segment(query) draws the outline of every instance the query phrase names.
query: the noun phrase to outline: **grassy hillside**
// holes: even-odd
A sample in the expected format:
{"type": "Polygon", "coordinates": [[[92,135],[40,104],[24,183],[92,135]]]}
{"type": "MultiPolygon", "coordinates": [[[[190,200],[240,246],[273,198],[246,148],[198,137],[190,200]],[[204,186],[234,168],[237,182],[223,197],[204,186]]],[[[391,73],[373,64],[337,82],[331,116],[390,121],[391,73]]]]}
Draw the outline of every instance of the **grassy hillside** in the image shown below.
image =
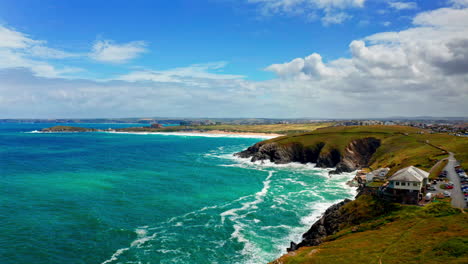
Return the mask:
{"type": "Polygon", "coordinates": [[[468,138],[457,137],[444,134],[430,134],[426,131],[417,128],[402,126],[350,126],[348,127],[334,127],[320,128],[313,132],[281,137],[269,140],[267,142],[274,142],[284,145],[299,143],[306,147],[314,148],[318,144],[322,142],[326,143],[323,151],[327,152],[333,149],[336,149],[342,152],[350,142],[356,139],[368,137],[373,137],[381,140],[381,145],[371,159],[370,164],[371,169],[376,169],[380,167],[390,167],[393,172],[401,168],[412,165],[428,170],[441,159],[448,156],[443,149],[454,152],[457,158],[461,159],[464,165],[468,166],[468,138]]]}
{"type": "Polygon", "coordinates": [[[408,263],[423,263],[427,264],[446,263],[468,263],[468,217],[466,213],[452,207],[446,202],[437,202],[424,207],[395,205],[391,212],[376,216],[374,210],[369,210],[369,199],[365,197],[348,203],[343,210],[347,210],[354,215],[358,216],[357,220],[360,224],[349,223],[336,234],[328,237],[326,242],[314,247],[305,247],[285,255],[272,263],[277,264],[302,264],[369,263],[383,264],[408,263]]]}
{"type": "Polygon", "coordinates": [[[333,123],[327,122],[325,123],[319,123],[297,124],[281,124],[259,125],[229,125],[189,126],[181,126],[167,127],[160,129],[153,129],[148,127],[140,128],[131,128],[119,129],[122,131],[148,131],[171,132],[185,130],[202,130],[206,131],[215,130],[231,132],[239,132],[262,133],[287,134],[297,133],[301,133],[313,131],[319,128],[327,127],[333,125],[333,123]]]}

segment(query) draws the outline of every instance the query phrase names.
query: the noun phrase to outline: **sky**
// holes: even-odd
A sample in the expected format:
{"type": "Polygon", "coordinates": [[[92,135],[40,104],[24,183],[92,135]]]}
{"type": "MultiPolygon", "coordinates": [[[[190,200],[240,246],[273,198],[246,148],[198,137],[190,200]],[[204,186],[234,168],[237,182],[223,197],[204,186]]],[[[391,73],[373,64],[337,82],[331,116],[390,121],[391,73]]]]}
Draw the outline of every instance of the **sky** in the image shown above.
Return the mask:
{"type": "Polygon", "coordinates": [[[124,1],[0,0],[0,118],[196,117],[335,118],[372,118],[398,116],[468,116],[468,0],[218,0],[124,1]]]}

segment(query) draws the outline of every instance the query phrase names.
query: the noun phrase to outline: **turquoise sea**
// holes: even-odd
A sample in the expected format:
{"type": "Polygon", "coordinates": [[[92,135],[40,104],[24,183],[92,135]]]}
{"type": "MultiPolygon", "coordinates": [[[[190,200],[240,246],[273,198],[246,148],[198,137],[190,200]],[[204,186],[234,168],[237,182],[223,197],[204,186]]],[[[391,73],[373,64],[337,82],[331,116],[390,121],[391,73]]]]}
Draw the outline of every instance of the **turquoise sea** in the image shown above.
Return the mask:
{"type": "MultiPolygon", "coordinates": [[[[263,139],[227,137],[93,133],[35,133],[33,131],[56,124],[0,124],[0,264],[34,264],[189,263],[266,263],[282,255],[291,240],[298,241],[301,236],[328,206],[345,198],[353,198],[355,191],[344,184],[352,175],[328,176],[327,170],[314,168],[312,164],[291,164],[287,165],[257,164],[232,157],[233,154],[263,139]]],[[[135,125],[101,124],[84,124],[84,126],[100,128],[130,126],[135,125]]]]}

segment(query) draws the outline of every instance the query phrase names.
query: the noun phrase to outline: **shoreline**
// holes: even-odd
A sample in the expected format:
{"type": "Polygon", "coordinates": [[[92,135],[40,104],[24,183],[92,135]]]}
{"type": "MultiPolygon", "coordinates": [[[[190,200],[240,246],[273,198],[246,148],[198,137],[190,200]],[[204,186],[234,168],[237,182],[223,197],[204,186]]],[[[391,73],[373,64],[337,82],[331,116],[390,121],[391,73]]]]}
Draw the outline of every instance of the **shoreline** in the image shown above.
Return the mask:
{"type": "Polygon", "coordinates": [[[111,131],[103,131],[107,133],[124,134],[133,134],[146,135],[150,134],[161,135],[186,136],[194,136],[217,137],[229,137],[252,138],[262,138],[269,139],[284,136],[283,134],[266,133],[246,132],[236,132],[217,130],[204,131],[200,130],[196,130],[192,131],[185,131],[163,132],[133,132],[111,131]]]}

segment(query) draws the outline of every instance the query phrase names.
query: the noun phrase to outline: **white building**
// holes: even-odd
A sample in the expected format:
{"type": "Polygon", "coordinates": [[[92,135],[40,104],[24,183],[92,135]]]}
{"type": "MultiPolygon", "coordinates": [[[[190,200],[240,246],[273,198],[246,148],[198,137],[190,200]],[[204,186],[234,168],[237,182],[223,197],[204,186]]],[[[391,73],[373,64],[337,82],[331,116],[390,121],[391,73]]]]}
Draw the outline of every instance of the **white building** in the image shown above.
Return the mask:
{"type": "Polygon", "coordinates": [[[389,188],[395,189],[406,190],[415,190],[419,191],[427,185],[429,173],[423,170],[417,168],[413,166],[409,166],[398,171],[389,178],[389,188]]]}
{"type": "Polygon", "coordinates": [[[422,192],[427,184],[428,180],[429,173],[423,170],[417,168],[413,166],[409,166],[398,171],[389,178],[389,183],[383,191],[385,196],[390,196],[393,201],[408,204],[417,204],[422,197],[422,192]]]}

